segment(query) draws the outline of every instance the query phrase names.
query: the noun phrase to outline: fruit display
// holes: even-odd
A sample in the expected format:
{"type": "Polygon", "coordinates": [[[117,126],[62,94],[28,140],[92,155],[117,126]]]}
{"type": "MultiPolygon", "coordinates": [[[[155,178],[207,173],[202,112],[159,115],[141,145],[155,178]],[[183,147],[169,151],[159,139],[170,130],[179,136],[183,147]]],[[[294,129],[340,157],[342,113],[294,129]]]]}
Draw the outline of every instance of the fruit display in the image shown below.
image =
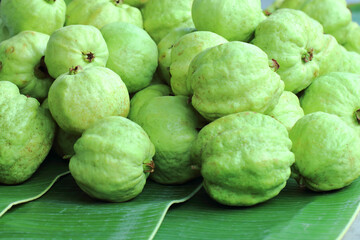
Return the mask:
{"type": "MultiPolygon", "coordinates": [[[[340,193],[356,185],[360,172],[360,96],[360,26],[354,20],[345,0],[276,0],[268,10],[263,10],[260,0],[37,0],[31,1],[3,0],[0,4],[0,190],[13,187],[23,189],[43,172],[42,166],[52,161],[64,164],[69,171],[56,176],[52,183],[34,195],[11,204],[33,201],[46,193],[57,179],[67,173],[77,190],[72,192],[77,199],[90,204],[101,215],[103,210],[110,214],[114,206],[134,206],[135,212],[129,211],[128,230],[143,223],[139,220],[158,216],[159,220],[154,229],[149,238],[153,238],[171,204],[185,201],[193,197],[202,187],[206,200],[220,213],[223,209],[250,212],[276,202],[292,181],[296,186],[293,191],[319,197],[340,193]],[[186,196],[173,197],[160,213],[156,201],[167,195],[166,189],[180,194],[181,188],[186,189],[186,196]],[[132,214],[146,208],[144,204],[136,208],[138,199],[147,199],[154,208],[150,215],[140,213],[135,219],[132,214]],[[149,191],[157,196],[149,197],[149,191]]],[[[2,209],[0,197],[0,232],[2,215],[12,207],[2,209]]],[[[274,235],[268,239],[283,239],[274,235]]],[[[83,238],[92,238],[84,232],[83,238]]]]}

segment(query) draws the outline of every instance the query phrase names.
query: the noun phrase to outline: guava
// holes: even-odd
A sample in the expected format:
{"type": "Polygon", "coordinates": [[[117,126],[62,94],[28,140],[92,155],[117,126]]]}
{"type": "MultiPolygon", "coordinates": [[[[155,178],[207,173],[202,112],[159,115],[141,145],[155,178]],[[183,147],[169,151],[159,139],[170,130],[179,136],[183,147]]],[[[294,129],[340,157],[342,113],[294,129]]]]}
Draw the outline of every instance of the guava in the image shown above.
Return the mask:
{"type": "Polygon", "coordinates": [[[268,56],[269,60],[275,60],[279,67],[277,72],[285,83],[285,90],[297,93],[304,89],[311,84],[312,80],[319,75],[320,67],[319,60],[325,44],[322,26],[316,21],[307,16],[304,12],[292,9],[279,9],[272,14],[265,20],[258,25],[255,32],[255,37],[251,42],[261,48],[268,56]]]}
{"type": "Polygon", "coordinates": [[[74,147],[75,142],[82,136],[79,134],[72,134],[65,131],[60,128],[58,128],[55,137],[53,147],[55,151],[61,158],[70,160],[69,159],[75,154],[74,147]]]}
{"type": "Polygon", "coordinates": [[[193,3],[193,0],[149,0],[142,10],[144,23],[144,28],[157,43],[163,38],[170,32],[174,29],[183,27],[188,28],[193,28],[194,26],[191,16],[191,7],[193,3]]]}
{"type": "Polygon", "coordinates": [[[88,128],[98,120],[108,116],[121,116],[125,117],[128,115],[130,103],[129,98],[129,94],[124,83],[118,75],[109,69],[102,67],[90,67],[83,69],[78,66],[69,71],[69,73],[62,75],[55,80],[49,91],[48,99],[50,111],[57,124],[65,131],[74,134],[80,134],[88,128]]]}
{"type": "Polygon", "coordinates": [[[19,0],[3,0],[1,3],[1,16],[5,24],[8,28],[11,37],[22,31],[29,30],[44,33],[50,35],[56,30],[63,27],[65,21],[66,7],[64,0],[33,0],[29,1],[19,0]]]}
{"type": "Polygon", "coordinates": [[[0,162],[0,183],[7,184],[18,184],[23,182],[30,178],[47,156],[51,148],[53,142],[55,131],[55,124],[48,110],[41,107],[38,101],[34,98],[29,97],[20,94],[17,86],[11,82],[5,81],[0,81],[0,162]]]}
{"type": "Polygon", "coordinates": [[[350,25],[349,30],[344,46],[347,50],[355,52],[360,53],[360,40],[359,42],[360,36],[360,27],[358,23],[354,22],[353,21],[350,25]]]}
{"type": "Polygon", "coordinates": [[[66,4],[67,5],[68,5],[74,0],[64,0],[66,4]]]}
{"type": "Polygon", "coordinates": [[[137,122],[137,117],[142,114],[141,113],[141,108],[145,105],[147,105],[152,98],[163,96],[168,96],[172,93],[170,87],[164,84],[156,84],[148,87],[138,92],[131,98],[130,107],[130,111],[128,117],[131,120],[137,122]]]}
{"type": "Polygon", "coordinates": [[[268,115],[272,116],[274,118],[284,125],[289,132],[291,129],[298,120],[304,116],[304,112],[302,108],[300,107],[300,103],[298,97],[294,94],[293,93],[288,91],[284,91],[282,95],[280,96],[278,104],[275,107],[268,115]]]}
{"type": "Polygon", "coordinates": [[[156,70],[158,65],[158,52],[156,43],[151,38],[145,30],[128,23],[117,22],[106,25],[101,30],[101,31],[109,49],[109,58],[106,66],[116,72],[122,79],[126,85],[130,93],[133,93],[142,89],[149,85],[156,70]]]}
{"type": "Polygon", "coordinates": [[[192,103],[196,110],[204,117],[209,120],[214,120],[218,118],[229,114],[246,111],[253,111],[263,113],[267,113],[271,112],[277,103],[284,88],[284,84],[278,75],[270,68],[267,56],[260,48],[248,43],[234,41],[213,47],[206,50],[197,55],[190,64],[187,82],[188,89],[193,92],[192,103]]]}
{"type": "Polygon", "coordinates": [[[288,132],[284,126],[276,120],[271,117],[259,113],[249,112],[243,112],[232,114],[218,119],[206,126],[201,130],[191,150],[192,158],[197,160],[196,164],[201,166],[201,173],[204,179],[203,185],[208,194],[219,203],[232,206],[250,206],[267,200],[276,196],[284,188],[291,173],[290,167],[294,162],[294,155],[290,150],[292,144],[288,136],[288,132]]]}
{"type": "Polygon", "coordinates": [[[148,103],[141,108],[137,116],[136,121],[148,134],[155,147],[156,153],[153,159],[157,169],[149,177],[156,182],[163,184],[183,184],[201,175],[198,169],[192,167],[192,161],[190,155],[190,149],[198,134],[198,129],[202,127],[202,119],[196,112],[188,101],[188,98],[184,96],[163,96],[150,99],[148,103]]]}
{"type": "Polygon", "coordinates": [[[145,131],[137,124],[125,118],[118,116],[112,116],[98,121],[91,127],[84,132],[74,146],[75,154],[70,160],[69,167],[72,175],[81,189],[91,197],[112,202],[123,202],[134,198],[142,192],[148,176],[154,169],[152,158],[155,153],[154,147],[145,131]]]}
{"type": "Polygon", "coordinates": [[[171,52],[174,45],[181,37],[189,33],[196,31],[196,29],[194,28],[176,28],[166,35],[158,44],[159,68],[161,75],[167,84],[170,85],[170,80],[171,76],[170,74],[171,56],[171,52]]]}
{"type": "Polygon", "coordinates": [[[172,90],[175,95],[191,95],[191,91],[187,87],[186,81],[188,73],[189,66],[193,58],[202,51],[220,44],[229,42],[224,38],[214,33],[205,31],[198,31],[196,32],[189,33],[181,37],[174,45],[171,51],[171,60],[170,71],[171,77],[170,81],[172,90]]]}
{"type": "Polygon", "coordinates": [[[301,98],[301,105],[305,114],[308,114],[319,111],[337,115],[346,123],[352,126],[358,127],[360,123],[360,97],[358,93],[360,92],[360,75],[356,74],[341,72],[333,72],[316,78],[312,84],[306,89],[304,94],[301,98]]]}
{"type": "Polygon", "coordinates": [[[49,36],[45,34],[31,31],[24,31],[0,43],[0,81],[8,81],[12,82],[18,86],[21,93],[41,100],[47,97],[48,91],[53,80],[48,73],[44,60],[45,51],[49,38],[49,36]]]}
{"type": "Polygon", "coordinates": [[[328,191],[343,188],[360,176],[360,139],[358,134],[339,117],[332,114],[321,112],[316,112],[306,115],[297,122],[289,133],[290,138],[293,144],[292,151],[295,155],[295,163],[292,167],[292,174],[301,186],[305,186],[314,191],[328,191]]]}
{"type": "Polygon", "coordinates": [[[100,31],[95,27],[88,25],[70,25],[62,28],[56,31],[51,35],[45,51],[45,61],[49,74],[54,78],[56,78],[62,74],[67,73],[69,69],[79,65],[84,68],[86,66],[100,66],[105,67],[109,56],[107,45],[100,31]]]}
{"type": "Polygon", "coordinates": [[[192,18],[197,30],[204,31],[210,31],[218,34],[230,41],[248,41],[252,36],[258,24],[266,18],[262,10],[260,0],[194,0],[192,7],[192,18]]]}
{"type": "MultiPolygon", "coordinates": [[[[8,29],[5,25],[4,21],[2,20],[1,13],[1,9],[0,11],[0,42],[1,42],[9,38],[10,38],[10,34],[8,29]]],[[[0,6],[1,8],[1,4],[0,6]]]]}
{"type": "Polygon", "coordinates": [[[132,6],[137,7],[139,8],[144,6],[149,0],[123,0],[125,4],[131,5],[132,6]]]}
{"type": "Polygon", "coordinates": [[[351,51],[347,51],[344,47],[343,50],[343,59],[342,59],[344,67],[342,71],[342,72],[346,72],[360,74],[360,54],[356,52],[351,51]]]}
{"type": "Polygon", "coordinates": [[[125,22],[133,24],[141,28],[143,27],[143,23],[142,16],[140,10],[136,8],[123,3],[123,0],[74,0],[67,6],[66,17],[66,25],[73,25],[77,24],[88,25],[92,25],[100,29],[107,24],[115,22],[125,22]]]}

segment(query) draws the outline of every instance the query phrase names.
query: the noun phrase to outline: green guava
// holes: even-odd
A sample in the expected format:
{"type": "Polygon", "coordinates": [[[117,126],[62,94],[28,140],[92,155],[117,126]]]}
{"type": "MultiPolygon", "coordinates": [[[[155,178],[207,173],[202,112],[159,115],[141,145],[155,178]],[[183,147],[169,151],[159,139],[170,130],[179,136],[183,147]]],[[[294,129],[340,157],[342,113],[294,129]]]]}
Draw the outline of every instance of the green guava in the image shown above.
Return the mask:
{"type": "Polygon", "coordinates": [[[128,89],[129,93],[133,93],[142,89],[149,85],[156,70],[158,65],[158,52],[156,44],[151,38],[145,30],[128,23],[117,22],[106,25],[101,30],[101,31],[109,49],[109,58],[106,66],[116,72],[122,78],[128,89]]]}
{"type": "Polygon", "coordinates": [[[189,28],[193,28],[194,26],[191,16],[191,7],[194,0],[149,0],[142,10],[144,22],[144,28],[157,43],[163,38],[170,32],[174,29],[184,27],[189,28]]]}
{"type": "Polygon", "coordinates": [[[148,134],[155,147],[156,153],[154,157],[154,162],[157,169],[149,177],[156,182],[163,184],[183,184],[201,175],[199,170],[192,167],[192,161],[190,155],[190,149],[198,134],[198,129],[202,127],[202,119],[196,112],[188,101],[188,98],[183,96],[163,96],[151,98],[148,103],[141,108],[137,116],[136,121],[148,134]]]}
{"type": "Polygon", "coordinates": [[[74,0],[64,0],[66,4],[67,5],[68,5],[74,0]]]}
{"type": "Polygon", "coordinates": [[[62,75],[55,80],[49,91],[48,99],[50,111],[57,124],[65,131],[74,134],[80,134],[98,120],[108,116],[120,116],[127,117],[130,105],[129,94],[124,83],[118,75],[109,69],[102,67],[90,67],[83,69],[79,67],[75,67],[66,74],[62,75]]]}
{"type": "Polygon", "coordinates": [[[152,159],[155,153],[154,147],[145,131],[137,124],[125,118],[118,116],[112,116],[98,121],[93,126],[86,130],[78,141],[74,144],[75,154],[70,160],[69,167],[72,175],[81,189],[89,195],[94,198],[112,202],[123,202],[134,198],[143,191],[147,176],[154,170],[152,159]]]}
{"type": "Polygon", "coordinates": [[[67,73],[69,69],[79,65],[84,68],[86,66],[100,66],[105,67],[109,56],[109,52],[105,40],[98,29],[89,25],[70,25],[62,28],[56,31],[51,35],[45,51],[45,61],[49,74],[54,78],[56,78],[62,74],[67,73]]]}
{"type": "MultiPolygon", "coordinates": [[[[10,38],[10,34],[8,29],[5,25],[4,21],[2,20],[1,13],[1,9],[0,10],[0,42],[1,42],[9,38],[10,38]]],[[[1,4],[0,6],[1,7],[1,4]]]]}
{"type": "Polygon", "coordinates": [[[317,112],[306,115],[297,122],[292,129],[289,134],[293,144],[292,151],[295,155],[295,163],[292,168],[292,174],[301,186],[305,186],[314,191],[328,191],[342,188],[348,185],[353,181],[360,176],[360,138],[356,131],[335,115],[322,112],[317,112]]]}
{"type": "Polygon", "coordinates": [[[49,89],[53,81],[53,80],[48,73],[44,60],[44,56],[49,36],[45,34],[31,31],[24,31],[0,43],[0,81],[8,81],[12,82],[18,86],[21,93],[41,100],[42,99],[46,98],[49,89]]]}
{"type": "Polygon", "coordinates": [[[359,53],[360,53],[360,40],[359,42],[360,36],[360,27],[358,23],[354,22],[353,21],[350,25],[349,30],[344,46],[347,50],[352,51],[359,53]]]}
{"type": "Polygon", "coordinates": [[[267,55],[259,48],[251,44],[235,41],[213,47],[202,52],[196,56],[190,64],[187,85],[188,89],[193,92],[192,103],[196,110],[204,117],[209,120],[215,120],[215,119],[229,114],[246,111],[253,111],[263,113],[267,113],[271,112],[277,103],[284,88],[284,84],[280,78],[269,66],[267,55]]]}
{"type": "Polygon", "coordinates": [[[171,77],[170,81],[172,90],[175,95],[191,95],[191,91],[187,87],[186,81],[188,73],[189,66],[193,58],[202,51],[220,44],[229,42],[224,38],[214,33],[205,31],[198,31],[196,32],[189,33],[181,37],[173,46],[171,52],[171,60],[170,71],[171,77]]]}
{"type": "Polygon", "coordinates": [[[0,81],[0,146],[0,183],[7,184],[18,184],[23,182],[30,178],[46,157],[51,148],[53,142],[55,131],[55,124],[48,110],[41,107],[38,101],[34,98],[29,97],[20,94],[16,85],[7,81],[0,81]]]}
{"type": "Polygon", "coordinates": [[[298,120],[304,116],[304,112],[302,108],[300,107],[300,103],[298,97],[294,94],[293,93],[288,91],[284,91],[282,95],[280,96],[278,104],[275,107],[268,115],[273,117],[274,118],[284,125],[289,132],[291,129],[298,120]]]}
{"type": "Polygon", "coordinates": [[[360,74],[360,54],[356,52],[348,51],[347,50],[343,48],[344,50],[344,56],[343,60],[344,68],[342,72],[346,72],[360,74]]]}
{"type": "Polygon", "coordinates": [[[82,136],[79,134],[72,134],[65,131],[60,128],[58,128],[56,132],[55,138],[54,141],[53,148],[58,155],[62,158],[65,159],[69,159],[75,154],[74,147],[75,142],[82,136]]]}
{"type": "Polygon", "coordinates": [[[140,10],[136,8],[123,3],[123,0],[74,0],[67,6],[66,17],[66,25],[74,25],[78,24],[87,25],[92,25],[100,29],[107,24],[115,22],[125,22],[133,24],[141,28],[143,27],[143,23],[142,16],[140,10]]]}
{"type": "Polygon", "coordinates": [[[242,113],[232,114],[218,119],[206,126],[201,130],[191,150],[192,158],[198,161],[194,164],[201,166],[201,173],[204,179],[204,187],[207,192],[213,199],[222,204],[233,206],[250,206],[267,200],[276,196],[284,188],[291,173],[290,167],[294,162],[294,154],[290,151],[292,143],[289,138],[286,128],[280,123],[271,117],[259,113],[249,112],[240,112],[242,113]]]}
{"type": "Polygon", "coordinates": [[[258,24],[264,20],[265,16],[262,11],[260,0],[194,0],[192,7],[192,16],[196,29],[202,31],[210,31],[218,34],[230,41],[248,41],[252,36],[258,24]]]}
{"type": "Polygon", "coordinates": [[[130,111],[128,117],[131,120],[137,122],[137,119],[140,114],[141,116],[141,108],[145,105],[147,105],[152,98],[163,96],[168,96],[171,94],[171,90],[169,86],[162,84],[156,84],[148,87],[138,92],[131,98],[130,107],[130,111]]]}
{"type": "Polygon", "coordinates": [[[132,6],[137,7],[139,8],[144,6],[149,0],[123,0],[125,4],[131,5],[132,6]]]}
{"type": "Polygon", "coordinates": [[[3,0],[1,3],[1,16],[7,27],[11,36],[15,35],[22,31],[28,30],[35,31],[43,33],[50,35],[56,30],[63,27],[65,21],[66,7],[64,0],[33,0],[29,1],[19,0],[3,0]]]}
{"type": "Polygon", "coordinates": [[[337,115],[345,122],[352,126],[358,127],[360,123],[360,97],[358,93],[360,92],[360,75],[356,74],[341,72],[334,72],[316,78],[312,84],[306,89],[304,94],[301,98],[301,105],[305,114],[308,114],[319,111],[337,115]]]}
{"type": "Polygon", "coordinates": [[[312,80],[319,75],[320,68],[319,63],[325,43],[322,26],[316,21],[307,16],[304,12],[292,9],[279,9],[272,14],[265,20],[258,25],[255,32],[255,37],[252,43],[261,48],[268,56],[269,60],[275,60],[279,67],[277,72],[285,83],[285,90],[296,93],[304,89],[311,84],[312,80]]]}
{"type": "Polygon", "coordinates": [[[196,31],[196,29],[194,28],[176,28],[166,35],[158,44],[159,68],[161,75],[167,84],[170,85],[170,80],[171,76],[170,74],[171,56],[171,52],[174,45],[181,37],[189,33],[196,31]]]}

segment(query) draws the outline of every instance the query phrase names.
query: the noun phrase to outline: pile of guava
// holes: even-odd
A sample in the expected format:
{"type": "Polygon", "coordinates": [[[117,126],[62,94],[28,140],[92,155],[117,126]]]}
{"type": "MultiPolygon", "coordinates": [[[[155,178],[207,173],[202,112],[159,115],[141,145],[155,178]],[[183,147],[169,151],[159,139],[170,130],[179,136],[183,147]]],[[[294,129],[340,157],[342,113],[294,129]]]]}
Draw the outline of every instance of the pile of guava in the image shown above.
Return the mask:
{"type": "Polygon", "coordinates": [[[278,0],[268,9],[264,11],[259,0],[32,0],[2,0],[0,9],[0,184],[7,185],[21,184],[31,178],[51,151],[56,152],[64,161],[68,161],[71,174],[80,188],[92,198],[113,202],[129,201],[140,194],[149,180],[166,185],[178,185],[203,177],[203,186],[210,197],[221,204],[232,206],[252,206],[277,196],[286,185],[289,178],[294,178],[299,184],[299,189],[304,187],[317,192],[337,190],[350,185],[360,174],[360,26],[354,22],[344,0],[278,0]]]}

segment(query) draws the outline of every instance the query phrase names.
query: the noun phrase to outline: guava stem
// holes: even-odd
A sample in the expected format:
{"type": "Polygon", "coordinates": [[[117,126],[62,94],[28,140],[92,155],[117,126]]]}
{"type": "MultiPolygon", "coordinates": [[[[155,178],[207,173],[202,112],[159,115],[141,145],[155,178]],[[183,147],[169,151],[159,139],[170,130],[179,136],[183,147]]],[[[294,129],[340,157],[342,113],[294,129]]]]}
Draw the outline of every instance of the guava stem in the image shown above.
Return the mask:
{"type": "Polygon", "coordinates": [[[273,60],[272,58],[270,67],[273,69],[274,69],[275,73],[280,67],[280,65],[274,58],[273,60]]]}
{"type": "Polygon", "coordinates": [[[78,73],[78,72],[82,70],[82,68],[79,64],[78,66],[73,67],[69,69],[69,73],[70,75],[74,75],[78,73]]]}
{"type": "Polygon", "coordinates": [[[153,160],[150,160],[150,162],[144,162],[143,164],[144,172],[147,173],[153,173],[155,168],[155,164],[153,160]]]}
{"type": "Polygon", "coordinates": [[[355,113],[355,117],[359,125],[360,123],[360,109],[358,109],[355,113]]]}
{"type": "Polygon", "coordinates": [[[310,50],[302,56],[302,60],[306,63],[312,61],[313,59],[313,50],[314,52],[313,48],[310,48],[310,50]]]}
{"type": "Polygon", "coordinates": [[[115,5],[123,4],[124,2],[124,0],[114,0],[115,5]]]}
{"type": "Polygon", "coordinates": [[[85,57],[85,61],[89,62],[90,63],[94,61],[95,57],[94,53],[90,52],[85,53],[87,52],[82,52],[82,53],[85,57]]]}

